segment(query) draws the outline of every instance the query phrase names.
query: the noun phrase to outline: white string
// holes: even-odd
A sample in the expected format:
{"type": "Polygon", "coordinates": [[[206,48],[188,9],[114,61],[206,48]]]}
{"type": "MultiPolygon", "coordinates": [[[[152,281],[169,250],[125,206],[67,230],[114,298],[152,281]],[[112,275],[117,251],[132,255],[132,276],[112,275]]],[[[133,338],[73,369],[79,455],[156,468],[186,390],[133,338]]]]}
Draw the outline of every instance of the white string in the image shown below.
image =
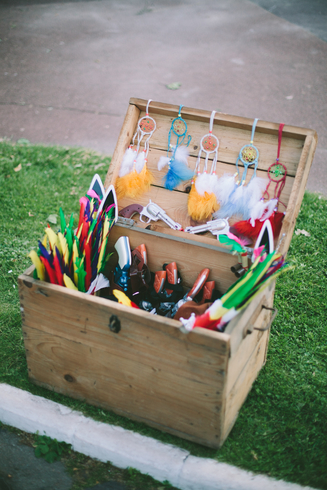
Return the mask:
{"type": "Polygon", "coordinates": [[[213,123],[216,112],[217,111],[212,111],[210,119],[209,131],[212,132],[213,128],[213,123]]]}
{"type": "Polygon", "coordinates": [[[147,103],[146,110],[146,114],[150,113],[149,112],[148,110],[150,102],[153,100],[151,99],[149,99],[147,103]]]}

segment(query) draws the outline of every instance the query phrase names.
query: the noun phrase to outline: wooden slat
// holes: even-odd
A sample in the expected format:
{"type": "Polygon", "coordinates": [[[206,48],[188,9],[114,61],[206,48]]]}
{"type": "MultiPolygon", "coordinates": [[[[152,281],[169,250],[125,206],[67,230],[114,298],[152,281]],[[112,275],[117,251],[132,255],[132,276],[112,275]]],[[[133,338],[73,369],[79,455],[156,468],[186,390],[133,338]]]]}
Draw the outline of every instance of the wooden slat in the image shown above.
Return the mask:
{"type": "Polygon", "coordinates": [[[19,279],[20,297],[22,308],[24,339],[31,379],[38,383],[74,397],[82,398],[91,403],[109,408],[117,412],[154,425],[163,429],[200,442],[207,440],[217,447],[219,436],[219,410],[227,360],[229,336],[213,332],[195,331],[187,336],[171,326],[179,323],[163,318],[159,319],[112,302],[41,282],[26,276],[19,279]],[[120,318],[122,329],[118,334],[111,333],[108,327],[109,318],[114,312],[120,318]]]}
{"type": "Polygon", "coordinates": [[[271,316],[271,312],[262,308],[264,306],[271,308],[273,304],[275,285],[275,280],[255,298],[251,302],[245,310],[244,310],[228,324],[225,333],[230,335],[230,353],[231,357],[235,356],[238,350],[241,346],[244,339],[244,326],[254,325],[260,328],[264,328],[267,324],[271,316]]]}
{"type": "Polygon", "coordinates": [[[139,118],[140,112],[138,108],[134,105],[130,104],[127,111],[125,118],[117,143],[111,162],[104,184],[106,189],[112,183],[114,183],[118,175],[119,170],[122,159],[125,151],[132,139],[137,122],[139,118]]]}
{"type": "MultiPolygon", "coordinates": [[[[186,345],[185,350],[189,351],[189,344],[193,344],[216,352],[225,354],[230,336],[223,333],[207,331],[203,329],[196,329],[187,335],[180,332],[180,322],[168,318],[150,314],[142,310],[134,309],[100,297],[90,295],[37,280],[22,274],[18,279],[20,300],[23,310],[23,318],[29,308],[34,316],[33,321],[38,325],[38,319],[44,309],[49,312],[44,314],[53,319],[56,315],[60,318],[66,317],[67,324],[76,317],[76,325],[81,331],[93,324],[94,332],[108,332],[109,317],[114,314],[120,318],[122,325],[125,324],[129,335],[134,335],[134,322],[141,328],[146,327],[155,335],[164,335],[173,339],[177,339],[186,345]]],[[[54,334],[56,331],[56,324],[53,322],[54,334]]],[[[161,343],[166,344],[161,336],[161,343]]],[[[136,328],[136,334],[142,339],[139,335],[136,328]]]]}
{"type": "MultiPolygon", "coordinates": [[[[250,144],[251,134],[251,129],[243,129],[226,127],[223,121],[218,121],[213,127],[213,134],[219,139],[219,146],[218,157],[220,161],[234,166],[240,150],[245,145],[250,144]]],[[[278,132],[275,134],[269,134],[261,132],[255,132],[254,143],[259,152],[258,169],[267,170],[271,164],[276,161],[278,144],[278,132]]],[[[280,160],[286,167],[289,175],[294,176],[305,140],[284,136],[289,133],[285,125],[286,130],[283,136],[281,147],[280,160]]],[[[161,115],[157,115],[153,113],[152,116],[156,121],[157,127],[149,141],[151,149],[155,149],[163,151],[165,156],[167,155],[168,141],[168,133],[174,117],[169,117],[161,115]]],[[[192,139],[188,148],[191,156],[197,157],[199,152],[201,139],[209,130],[209,124],[190,119],[187,122],[188,129],[187,134],[191,135],[192,139]]],[[[177,141],[171,136],[171,145],[177,141]]],[[[141,112],[139,117],[144,117],[145,113],[141,112]]],[[[239,161],[240,167],[244,166],[239,161]]],[[[195,167],[190,164],[191,169],[195,167]]],[[[203,152],[201,156],[206,156],[203,152]]],[[[143,147],[143,141],[140,146],[143,147]]]]}
{"type": "Polygon", "coordinates": [[[284,238],[280,250],[281,253],[286,254],[288,250],[292,237],[297,217],[300,209],[306,186],[317,143],[317,134],[307,136],[298,167],[297,172],[286,212],[281,231],[280,236],[284,238]]]}
{"type": "MultiPolygon", "coordinates": [[[[191,288],[201,270],[208,267],[210,270],[209,280],[215,280],[217,288],[223,292],[226,291],[235,280],[235,276],[230,269],[238,260],[235,256],[214,250],[198,247],[194,244],[179,242],[151,235],[142,236],[136,229],[124,229],[123,234],[129,237],[131,248],[133,249],[145,242],[148,253],[148,265],[151,271],[154,272],[161,270],[164,263],[168,263],[175,261],[182,278],[185,286],[191,288]]],[[[121,236],[122,232],[118,227],[114,227],[111,232],[109,238],[109,248],[111,249],[118,238],[121,236]]]]}
{"type": "MultiPolygon", "coordinates": [[[[218,112],[215,116],[215,121],[220,121],[224,123],[226,127],[236,128],[251,131],[253,119],[218,112]]],[[[149,107],[149,114],[154,113],[174,117],[178,114],[179,106],[175,105],[152,101],[149,107]]],[[[182,113],[183,118],[196,120],[196,121],[209,123],[210,119],[211,111],[196,109],[183,106],[182,113]]],[[[293,126],[287,126],[283,131],[285,135],[303,140],[306,136],[315,134],[314,130],[293,126]]],[[[259,120],[257,127],[257,131],[269,134],[278,134],[279,123],[275,123],[261,120],[259,120]]],[[[131,98],[129,102],[132,105],[136,105],[140,111],[145,111],[147,102],[146,100],[135,98],[131,98]]]]}
{"type": "Polygon", "coordinates": [[[255,331],[253,339],[249,337],[249,341],[244,344],[244,353],[240,348],[239,352],[243,354],[246,361],[247,361],[245,365],[229,393],[224,394],[224,412],[222,416],[223,426],[221,433],[220,445],[222,445],[224,441],[233,427],[237,418],[239,412],[264,362],[265,356],[265,348],[268,340],[269,332],[268,331],[261,333],[255,331]],[[255,344],[255,348],[253,351],[253,342],[255,344]]]}

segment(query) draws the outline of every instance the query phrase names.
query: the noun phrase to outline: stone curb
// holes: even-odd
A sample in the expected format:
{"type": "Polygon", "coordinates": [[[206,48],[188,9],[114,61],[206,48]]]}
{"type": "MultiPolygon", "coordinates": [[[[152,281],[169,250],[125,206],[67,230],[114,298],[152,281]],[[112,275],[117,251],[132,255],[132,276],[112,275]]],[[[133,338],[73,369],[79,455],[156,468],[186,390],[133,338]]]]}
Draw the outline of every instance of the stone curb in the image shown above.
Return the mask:
{"type": "Polygon", "coordinates": [[[167,480],[173,485],[182,490],[311,490],[311,488],[276,480],[263,475],[257,475],[224,463],[220,463],[215,460],[191,456],[189,452],[176,447],[119,427],[97,422],[60,404],[24,391],[6,384],[0,384],[0,422],[27,432],[45,434],[60,441],[70,444],[74,450],[104,462],[109,461],[116,466],[122,468],[132,467],[151,476],[160,482],[167,480]]]}

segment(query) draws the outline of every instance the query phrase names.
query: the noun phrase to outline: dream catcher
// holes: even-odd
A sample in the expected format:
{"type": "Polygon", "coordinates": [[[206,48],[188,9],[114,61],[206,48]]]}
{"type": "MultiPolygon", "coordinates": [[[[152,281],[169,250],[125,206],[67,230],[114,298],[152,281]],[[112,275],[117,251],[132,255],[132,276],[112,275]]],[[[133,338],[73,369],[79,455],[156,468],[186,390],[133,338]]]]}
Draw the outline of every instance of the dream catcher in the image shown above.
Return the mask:
{"type": "Polygon", "coordinates": [[[216,173],[216,167],[218,155],[219,141],[217,137],[212,134],[213,123],[216,110],[211,113],[209,129],[209,133],[203,136],[200,143],[200,148],[197,159],[190,193],[188,199],[188,213],[194,221],[200,221],[208,218],[220,208],[214,191],[218,181],[216,173]],[[201,155],[203,151],[205,154],[205,159],[203,172],[200,171],[201,155]],[[213,154],[213,159],[210,171],[208,174],[208,162],[210,154],[213,154]]]}
{"type": "Polygon", "coordinates": [[[135,133],[131,144],[126,151],[123,158],[116,183],[116,189],[118,200],[125,196],[134,198],[149,190],[150,186],[154,180],[153,176],[147,167],[147,159],[149,148],[149,141],[156,128],[156,122],[149,114],[148,110],[151,99],[147,102],[146,111],[146,115],[139,119],[136,132],[135,133]],[[140,152],[140,144],[144,138],[144,149],[140,152]],[[136,146],[135,145],[135,140],[137,141],[136,146]]]}
{"type": "Polygon", "coordinates": [[[278,140],[278,146],[276,162],[269,166],[267,173],[269,181],[261,199],[252,209],[250,220],[236,223],[233,227],[238,233],[255,239],[259,234],[264,221],[268,219],[270,220],[273,232],[275,237],[279,235],[279,234],[284,216],[284,212],[278,212],[278,204],[282,204],[286,209],[286,205],[280,201],[280,196],[284,188],[287,174],[287,169],[279,160],[284,123],[279,125],[278,140]],[[272,188],[274,185],[273,197],[270,197],[269,192],[269,188],[272,188]]]}
{"type": "Polygon", "coordinates": [[[183,145],[187,132],[187,123],[181,116],[181,110],[183,106],[182,104],[179,109],[178,117],[173,120],[168,135],[168,143],[167,156],[159,158],[158,169],[160,172],[164,167],[168,165],[168,171],[164,179],[164,187],[167,189],[172,190],[176,187],[183,181],[191,179],[193,175],[193,171],[188,166],[187,157],[188,159],[188,146],[192,138],[188,134],[186,145],[183,145]],[[176,138],[176,145],[172,145],[172,137],[176,138]]]}
{"type": "Polygon", "coordinates": [[[256,176],[256,172],[258,164],[259,152],[257,148],[253,145],[254,135],[258,119],[256,118],[253,123],[250,143],[242,147],[236,161],[236,168],[237,172],[233,175],[225,175],[220,179],[216,188],[216,196],[222,207],[214,214],[214,218],[223,218],[230,217],[234,215],[238,215],[245,219],[249,219],[251,214],[252,209],[261,198],[266,185],[266,181],[256,176]],[[245,185],[249,166],[253,168],[253,174],[247,185],[245,185]],[[244,169],[240,178],[239,162],[243,163],[244,169]]]}

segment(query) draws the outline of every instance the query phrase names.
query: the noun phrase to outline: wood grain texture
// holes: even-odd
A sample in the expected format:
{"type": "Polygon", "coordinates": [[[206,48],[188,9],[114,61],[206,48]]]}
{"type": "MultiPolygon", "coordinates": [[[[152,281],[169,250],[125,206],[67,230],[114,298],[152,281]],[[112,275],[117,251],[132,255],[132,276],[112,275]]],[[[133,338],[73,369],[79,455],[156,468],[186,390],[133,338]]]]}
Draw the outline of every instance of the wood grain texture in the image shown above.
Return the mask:
{"type": "MultiPolygon", "coordinates": [[[[223,121],[217,121],[213,126],[213,134],[218,138],[219,142],[218,158],[221,162],[229,164],[234,166],[240,151],[243,146],[250,143],[252,126],[246,129],[226,127],[223,121]]],[[[267,170],[271,164],[276,161],[278,144],[278,133],[272,134],[256,131],[254,139],[254,144],[259,151],[258,170],[267,170]]],[[[286,127],[281,146],[280,161],[287,167],[288,175],[293,176],[295,175],[298,162],[303,148],[304,141],[285,135],[289,133],[286,127]]],[[[166,157],[168,146],[168,134],[174,117],[169,117],[152,113],[157,126],[149,142],[151,149],[160,150],[166,157]]],[[[201,138],[209,132],[209,122],[201,122],[191,119],[185,119],[187,123],[187,134],[191,135],[192,139],[188,147],[190,156],[197,157],[199,153],[201,138]]],[[[177,141],[171,136],[171,145],[177,141]]],[[[141,112],[139,117],[144,117],[146,112],[141,112]]],[[[189,167],[194,168],[191,162],[189,167]]],[[[242,161],[239,167],[243,167],[242,161]]],[[[205,157],[204,152],[201,157],[205,157]]],[[[143,148],[143,141],[141,145],[143,148]]]]}
{"type": "MultiPolygon", "coordinates": [[[[105,408],[173,434],[212,447],[220,447],[233,426],[239,411],[266,358],[269,333],[256,331],[244,337],[244,333],[251,324],[262,328],[269,321],[270,313],[261,308],[262,303],[273,306],[274,283],[263,291],[239,316],[229,323],[224,334],[198,328],[186,335],[180,331],[180,322],[123,306],[111,301],[32,279],[33,266],[18,279],[24,339],[30,379],[37,384],[105,408]],[[113,314],[120,320],[121,331],[114,334],[108,327],[113,314]]],[[[217,287],[224,293],[236,279],[229,269],[238,260],[209,233],[203,236],[172,230],[162,222],[150,223],[150,229],[136,217],[132,229],[116,225],[109,235],[108,252],[122,234],[128,236],[132,249],[144,242],[147,248],[149,268],[153,272],[161,270],[164,263],[176,261],[185,285],[190,289],[201,269],[210,267],[210,279],[215,280],[217,287]]],[[[303,196],[307,179],[317,142],[315,130],[284,126],[280,159],[287,167],[288,173],[281,200],[288,205],[281,233],[286,235],[281,248],[282,253],[287,252],[303,196]]],[[[167,149],[167,135],[172,120],[177,116],[179,107],[152,101],[148,110],[157,122],[157,129],[150,141],[148,165],[155,178],[155,185],[137,201],[144,207],[151,199],[164,209],[170,217],[185,227],[191,224],[187,211],[187,196],[184,183],[171,193],[162,187],[162,173],[157,171],[157,162],[167,149]]],[[[253,120],[216,113],[213,132],[220,141],[217,174],[234,173],[236,158],[241,147],[249,142],[253,120]]],[[[139,119],[144,114],[147,101],[140,99],[131,99],[104,186],[115,182],[124,153],[131,141],[139,119]]],[[[258,176],[266,177],[268,168],[276,159],[279,124],[259,120],[253,141],[260,151],[258,176]]],[[[201,137],[208,132],[211,112],[184,107],[182,113],[192,137],[189,162],[194,168],[201,137]]],[[[119,201],[119,209],[133,203],[129,198],[119,201]]],[[[249,169],[248,178],[253,175],[249,169]]]]}
{"type": "MultiPolygon", "coordinates": [[[[191,288],[202,269],[209,268],[210,270],[209,280],[214,280],[218,289],[225,292],[235,280],[235,276],[230,269],[237,261],[236,256],[213,249],[202,248],[201,246],[197,246],[197,241],[193,244],[180,242],[149,234],[145,237],[136,229],[123,229],[123,234],[129,238],[131,249],[134,249],[142,243],[146,244],[148,255],[148,265],[152,273],[163,269],[163,264],[175,261],[182,278],[184,286],[191,288]]],[[[114,250],[113,246],[122,233],[122,230],[115,226],[110,233],[108,246],[110,250],[114,250]]]]}
{"type": "Polygon", "coordinates": [[[273,304],[275,285],[275,281],[274,281],[252,300],[250,304],[236,317],[228,324],[225,330],[226,334],[230,335],[230,355],[231,357],[235,356],[246,336],[246,332],[244,330],[244,325],[247,327],[253,325],[260,328],[264,328],[267,324],[271,316],[271,312],[262,308],[264,306],[271,308],[273,304]]]}
{"type": "Polygon", "coordinates": [[[169,431],[202,443],[204,439],[217,446],[221,399],[228,356],[228,335],[199,330],[187,335],[181,333],[173,320],[156,323],[149,315],[100,298],[91,298],[82,293],[69,294],[65,288],[50,285],[21,276],[19,283],[21,304],[23,309],[23,332],[30,378],[61,393],[86,400],[90,403],[106,407],[137,420],[146,421],[169,431]],[[120,317],[121,331],[116,335],[108,329],[110,316],[115,313],[120,317]]]}
{"type": "Polygon", "coordinates": [[[306,138],[302,154],[300,159],[291,194],[288,204],[280,235],[280,236],[284,238],[280,248],[281,253],[286,254],[289,248],[295,226],[296,221],[302,202],[309,173],[312,163],[317,143],[317,134],[313,135],[308,135],[306,138]]]}
{"type": "Polygon", "coordinates": [[[269,332],[255,332],[251,335],[254,335],[254,338],[248,337],[247,341],[244,344],[244,354],[242,353],[245,359],[245,365],[233,386],[231,390],[227,393],[227,388],[223,397],[224,403],[222,419],[223,423],[223,427],[221,433],[220,445],[222,445],[234,425],[240,410],[258,374],[264,363],[265,355],[265,349],[269,332]],[[255,347],[253,351],[252,347],[254,343],[255,347]]]}
{"type": "Polygon", "coordinates": [[[117,143],[106,178],[104,183],[104,187],[107,188],[112,183],[113,185],[118,175],[120,166],[123,156],[133,137],[137,123],[140,113],[139,109],[134,105],[129,105],[125,118],[117,143]]]}
{"type": "MultiPolygon", "coordinates": [[[[234,128],[243,129],[251,131],[253,119],[217,112],[215,116],[215,121],[219,121],[223,122],[225,126],[234,128]]],[[[179,106],[175,105],[152,101],[149,107],[149,115],[153,112],[159,114],[174,117],[178,114],[179,106]]],[[[186,107],[182,107],[182,116],[186,119],[191,119],[209,124],[211,113],[210,111],[186,107]]],[[[286,126],[283,131],[285,136],[289,136],[303,140],[308,134],[315,135],[315,131],[310,129],[293,126],[286,126]]],[[[277,123],[259,120],[257,126],[257,131],[269,134],[278,134],[279,123],[277,123]]],[[[145,111],[147,101],[143,99],[131,98],[129,102],[132,105],[136,105],[140,111],[145,111]]]]}

